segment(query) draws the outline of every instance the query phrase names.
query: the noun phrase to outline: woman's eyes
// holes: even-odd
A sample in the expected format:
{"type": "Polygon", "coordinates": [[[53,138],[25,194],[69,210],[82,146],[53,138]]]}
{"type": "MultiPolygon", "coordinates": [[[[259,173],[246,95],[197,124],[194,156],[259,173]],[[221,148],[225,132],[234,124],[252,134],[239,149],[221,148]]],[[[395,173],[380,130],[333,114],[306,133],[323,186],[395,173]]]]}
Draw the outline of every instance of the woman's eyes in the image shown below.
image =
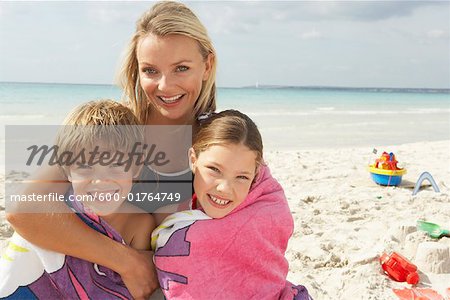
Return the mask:
{"type": "Polygon", "coordinates": [[[183,66],[177,66],[176,71],[179,72],[184,72],[190,69],[188,68],[190,67],[185,66],[181,65],[183,66]]]}
{"type": "Polygon", "coordinates": [[[151,68],[146,68],[142,70],[144,71],[143,72],[149,75],[152,75],[157,73],[157,71],[155,69],[151,68]]]}
{"type": "Polygon", "coordinates": [[[250,180],[250,178],[246,176],[242,175],[241,176],[237,176],[238,179],[246,180],[250,180]]]}
{"type": "MultiPolygon", "coordinates": [[[[158,70],[155,70],[157,69],[147,67],[147,68],[142,69],[142,72],[148,75],[153,75],[158,74],[158,70]]],[[[177,66],[175,69],[176,72],[185,72],[189,70],[190,68],[186,66],[182,65],[181,66],[177,66]]]]}

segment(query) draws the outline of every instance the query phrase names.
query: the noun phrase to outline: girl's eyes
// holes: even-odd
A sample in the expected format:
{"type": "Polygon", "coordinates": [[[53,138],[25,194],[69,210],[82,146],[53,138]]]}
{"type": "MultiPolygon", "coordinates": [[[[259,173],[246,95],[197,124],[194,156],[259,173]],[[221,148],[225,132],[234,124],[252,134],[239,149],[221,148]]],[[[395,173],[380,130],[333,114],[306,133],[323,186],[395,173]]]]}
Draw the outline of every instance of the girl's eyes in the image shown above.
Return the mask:
{"type": "MultiPolygon", "coordinates": [[[[207,168],[213,172],[213,173],[217,174],[221,174],[221,171],[217,168],[213,166],[208,166],[207,168]]],[[[238,175],[240,176],[236,176],[237,179],[245,181],[246,181],[251,179],[247,176],[243,175],[238,175]]]]}

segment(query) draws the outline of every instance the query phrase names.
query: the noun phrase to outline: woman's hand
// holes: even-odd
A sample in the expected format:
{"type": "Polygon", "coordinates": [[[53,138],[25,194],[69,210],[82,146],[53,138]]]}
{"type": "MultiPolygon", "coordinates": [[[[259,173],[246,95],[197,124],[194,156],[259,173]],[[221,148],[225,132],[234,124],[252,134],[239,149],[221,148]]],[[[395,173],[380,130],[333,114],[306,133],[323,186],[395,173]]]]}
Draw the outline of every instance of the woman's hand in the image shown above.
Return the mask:
{"type": "Polygon", "coordinates": [[[148,299],[151,295],[159,286],[152,258],[154,253],[151,251],[136,250],[128,247],[128,252],[123,258],[118,258],[121,262],[120,267],[117,271],[121,276],[123,281],[134,299],[148,299]]]}

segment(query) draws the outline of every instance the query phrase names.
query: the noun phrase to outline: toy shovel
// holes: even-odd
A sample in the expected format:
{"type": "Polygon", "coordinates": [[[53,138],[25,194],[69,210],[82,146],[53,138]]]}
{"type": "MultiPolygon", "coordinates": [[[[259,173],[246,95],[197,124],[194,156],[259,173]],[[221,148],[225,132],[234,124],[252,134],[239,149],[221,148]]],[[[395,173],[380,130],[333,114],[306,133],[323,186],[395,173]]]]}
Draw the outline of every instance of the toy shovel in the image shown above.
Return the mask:
{"type": "Polygon", "coordinates": [[[444,236],[449,237],[450,237],[450,231],[445,229],[442,229],[439,225],[421,220],[417,220],[417,228],[420,230],[427,232],[430,237],[435,238],[439,238],[444,236]]]}

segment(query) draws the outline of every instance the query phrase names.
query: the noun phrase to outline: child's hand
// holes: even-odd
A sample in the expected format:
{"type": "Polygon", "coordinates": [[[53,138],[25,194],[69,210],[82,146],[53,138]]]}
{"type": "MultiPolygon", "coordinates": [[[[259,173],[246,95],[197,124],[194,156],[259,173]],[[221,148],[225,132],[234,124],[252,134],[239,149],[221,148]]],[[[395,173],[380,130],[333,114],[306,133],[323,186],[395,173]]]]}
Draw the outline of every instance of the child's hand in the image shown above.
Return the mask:
{"type": "Polygon", "coordinates": [[[154,253],[151,251],[140,251],[129,248],[130,253],[124,262],[124,270],[118,273],[121,275],[123,281],[134,299],[148,299],[151,295],[159,286],[158,280],[156,274],[152,259],[154,253]]]}

